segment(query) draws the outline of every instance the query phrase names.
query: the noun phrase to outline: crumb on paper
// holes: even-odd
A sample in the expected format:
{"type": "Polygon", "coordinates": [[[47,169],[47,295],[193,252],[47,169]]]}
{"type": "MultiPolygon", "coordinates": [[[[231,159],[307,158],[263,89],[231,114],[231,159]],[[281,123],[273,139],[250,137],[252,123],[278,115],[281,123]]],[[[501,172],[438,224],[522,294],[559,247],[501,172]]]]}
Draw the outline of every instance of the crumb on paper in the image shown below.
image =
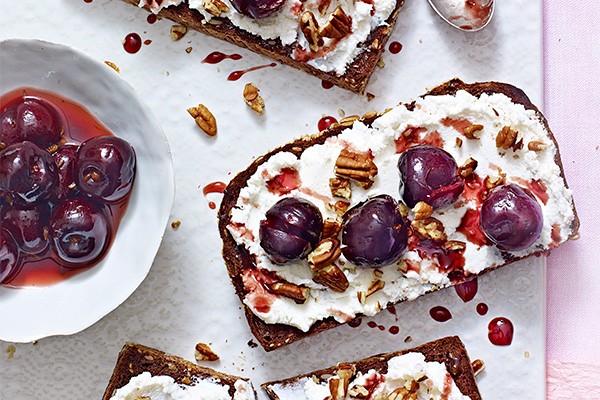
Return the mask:
{"type": "Polygon", "coordinates": [[[258,347],[258,344],[252,339],[250,339],[247,343],[247,344],[250,348],[254,348],[258,347]]]}
{"type": "Polygon", "coordinates": [[[110,61],[104,61],[105,64],[114,70],[118,73],[120,73],[120,68],[114,63],[110,61]]]}
{"type": "Polygon", "coordinates": [[[367,92],[366,95],[368,101],[374,100],[375,96],[373,93],[369,92],[367,92]]]}
{"type": "Polygon", "coordinates": [[[386,67],[385,66],[385,63],[382,58],[379,58],[378,62],[377,60],[377,67],[382,68],[386,67]]]}
{"type": "Polygon", "coordinates": [[[13,358],[14,354],[16,351],[16,347],[13,345],[9,345],[5,350],[8,355],[7,358],[7,360],[9,360],[13,358]]]}
{"type": "Polygon", "coordinates": [[[187,111],[192,117],[196,123],[207,135],[211,136],[215,136],[217,133],[217,126],[216,119],[212,113],[207,107],[202,104],[198,104],[198,106],[188,108],[187,111]]]}
{"type": "Polygon", "coordinates": [[[251,82],[245,85],[243,92],[243,96],[246,103],[252,110],[258,114],[264,114],[264,108],[265,104],[263,98],[259,94],[260,90],[251,82]]]}
{"type": "Polygon", "coordinates": [[[407,336],[404,340],[405,343],[413,342],[411,341],[413,340],[411,336],[407,336]]]}
{"type": "Polygon", "coordinates": [[[180,227],[181,223],[181,221],[180,220],[176,220],[171,223],[171,225],[172,229],[176,230],[180,227]]]}
{"type": "Polygon", "coordinates": [[[338,115],[343,118],[345,116],[345,112],[344,110],[340,108],[338,111],[338,115]]]}
{"type": "Polygon", "coordinates": [[[524,356],[526,359],[530,358],[530,353],[529,351],[525,351],[524,354],[524,356]]]}
{"type": "Polygon", "coordinates": [[[192,51],[193,50],[192,47],[188,47],[185,49],[186,53],[190,54],[192,51]]]}

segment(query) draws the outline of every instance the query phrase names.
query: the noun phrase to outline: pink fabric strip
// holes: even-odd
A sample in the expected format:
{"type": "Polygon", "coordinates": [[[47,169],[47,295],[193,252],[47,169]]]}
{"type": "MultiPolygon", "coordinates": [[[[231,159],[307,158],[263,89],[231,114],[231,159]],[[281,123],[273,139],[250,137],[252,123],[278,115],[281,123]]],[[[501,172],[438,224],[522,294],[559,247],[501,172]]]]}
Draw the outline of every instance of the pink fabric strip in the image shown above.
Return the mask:
{"type": "Polygon", "coordinates": [[[586,364],[570,363],[565,363],[557,361],[549,361],[547,371],[547,400],[575,400],[579,399],[594,400],[600,400],[600,366],[594,366],[586,364]]]}

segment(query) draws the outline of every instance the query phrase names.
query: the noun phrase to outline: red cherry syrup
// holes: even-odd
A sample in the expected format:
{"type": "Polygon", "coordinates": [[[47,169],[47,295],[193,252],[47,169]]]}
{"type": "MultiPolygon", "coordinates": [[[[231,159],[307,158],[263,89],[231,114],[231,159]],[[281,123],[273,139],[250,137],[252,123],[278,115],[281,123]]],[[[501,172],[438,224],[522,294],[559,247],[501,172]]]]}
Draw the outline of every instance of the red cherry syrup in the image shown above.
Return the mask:
{"type": "Polygon", "coordinates": [[[141,49],[142,45],[142,40],[138,33],[131,33],[127,35],[126,36],[123,42],[123,46],[125,50],[126,51],[131,54],[135,54],[136,53],[141,49]]]}
{"type": "MultiPolygon", "coordinates": [[[[47,101],[60,110],[60,115],[64,122],[63,144],[79,144],[94,137],[101,136],[114,136],[114,134],[90,113],[84,106],[57,94],[31,88],[20,88],[4,94],[0,98],[0,113],[2,113],[14,103],[24,97],[38,98],[47,101]]],[[[88,266],[80,268],[64,268],[57,261],[54,261],[50,245],[44,253],[26,258],[19,274],[5,285],[12,287],[39,286],[46,286],[57,283],[92,267],[102,260],[101,259],[88,266]]],[[[125,213],[129,202],[129,194],[124,199],[114,204],[107,204],[110,211],[109,223],[112,228],[106,253],[108,252],[116,234],[119,224],[125,213]]]]}
{"type": "Polygon", "coordinates": [[[455,286],[454,287],[457,294],[462,300],[462,301],[466,303],[470,301],[474,298],[477,293],[478,289],[478,285],[477,278],[471,280],[460,284],[455,286]]]}
{"type": "Polygon", "coordinates": [[[432,308],[431,308],[429,312],[431,317],[436,321],[439,322],[445,322],[451,319],[452,315],[450,311],[446,308],[442,306],[436,306],[432,308]]]}
{"type": "Polygon", "coordinates": [[[494,319],[489,323],[488,328],[488,337],[491,343],[495,345],[502,346],[507,346],[511,344],[513,339],[514,331],[514,327],[512,323],[508,318],[503,317],[499,317],[494,319]]]}
{"type": "MultiPolygon", "coordinates": [[[[217,181],[215,182],[210,183],[203,188],[203,194],[206,198],[208,194],[215,193],[222,193],[226,190],[227,184],[223,182],[217,181]]],[[[210,200],[208,204],[210,209],[216,209],[216,203],[215,203],[211,201],[210,200]]]]}
{"type": "Polygon", "coordinates": [[[202,63],[215,64],[217,64],[221,62],[226,59],[237,60],[243,59],[241,58],[243,57],[239,54],[225,54],[221,52],[215,51],[206,56],[202,61],[202,63]]]}

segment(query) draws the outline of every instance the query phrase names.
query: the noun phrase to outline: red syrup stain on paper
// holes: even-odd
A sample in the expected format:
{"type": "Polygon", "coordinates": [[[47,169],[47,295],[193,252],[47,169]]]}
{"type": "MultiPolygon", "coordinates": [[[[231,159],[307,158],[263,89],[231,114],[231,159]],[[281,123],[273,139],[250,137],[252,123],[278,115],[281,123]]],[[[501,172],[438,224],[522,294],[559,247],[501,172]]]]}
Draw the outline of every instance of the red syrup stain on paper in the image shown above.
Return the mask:
{"type": "Polygon", "coordinates": [[[334,117],[330,116],[325,116],[318,121],[318,130],[321,131],[327,129],[333,124],[338,122],[334,117]]]}
{"type": "Polygon", "coordinates": [[[129,33],[125,38],[123,44],[124,50],[131,54],[135,54],[136,53],[141,49],[142,45],[142,41],[140,36],[136,33],[129,33]]]}
{"type": "Polygon", "coordinates": [[[202,63],[215,64],[217,64],[221,62],[226,59],[237,60],[243,59],[241,58],[243,57],[239,54],[226,54],[221,52],[215,51],[206,56],[202,61],[202,63]]]}
{"type": "MultiPolygon", "coordinates": [[[[214,182],[210,183],[203,188],[203,194],[205,197],[209,194],[214,193],[223,193],[228,185],[223,182],[215,181],[217,182],[214,182]]],[[[210,200],[208,204],[210,209],[216,209],[216,203],[215,203],[211,201],[210,200]]]]}
{"type": "Polygon", "coordinates": [[[511,344],[513,339],[514,331],[514,327],[512,323],[508,318],[503,317],[499,317],[494,319],[489,323],[488,328],[488,337],[491,343],[495,345],[502,346],[507,346],[511,344]]]}
{"type": "Polygon", "coordinates": [[[157,15],[155,14],[149,14],[146,19],[149,24],[154,24],[157,20],[157,15]]]}
{"type": "Polygon", "coordinates": [[[459,284],[454,287],[457,294],[462,300],[466,303],[470,301],[474,298],[477,293],[478,289],[478,285],[477,278],[475,278],[469,281],[459,284]]]}
{"type": "Polygon", "coordinates": [[[402,50],[403,46],[402,44],[396,41],[390,43],[389,48],[390,53],[394,54],[398,54],[402,50]]]}
{"type": "Polygon", "coordinates": [[[488,305],[485,303],[480,303],[476,306],[476,310],[478,314],[482,316],[487,314],[487,313],[489,309],[488,305]]]}
{"type": "Polygon", "coordinates": [[[445,322],[451,319],[452,317],[450,311],[446,308],[442,306],[436,306],[432,308],[431,308],[429,312],[431,317],[436,321],[439,322],[445,322]]]}
{"type": "Polygon", "coordinates": [[[249,72],[258,70],[266,68],[278,66],[275,62],[270,64],[253,67],[243,70],[234,71],[228,76],[227,80],[231,81],[235,81],[239,80],[242,76],[249,72]]]}
{"type": "Polygon", "coordinates": [[[328,81],[324,80],[321,81],[321,86],[325,89],[329,89],[333,88],[334,84],[328,81]]]}

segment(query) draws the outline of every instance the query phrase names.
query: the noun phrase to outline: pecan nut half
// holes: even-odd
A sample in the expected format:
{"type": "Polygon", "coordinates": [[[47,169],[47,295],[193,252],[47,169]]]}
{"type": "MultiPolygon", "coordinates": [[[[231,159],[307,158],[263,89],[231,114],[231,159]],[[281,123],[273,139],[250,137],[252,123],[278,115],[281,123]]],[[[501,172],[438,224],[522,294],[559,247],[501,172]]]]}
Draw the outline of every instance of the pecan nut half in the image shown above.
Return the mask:
{"type": "Polygon", "coordinates": [[[343,149],[337,159],[335,166],[335,171],[336,175],[353,180],[366,190],[372,187],[374,183],[374,178],[378,173],[377,167],[369,156],[367,155],[343,149]]]}
{"type": "Polygon", "coordinates": [[[349,283],[347,278],[343,271],[336,265],[332,264],[323,268],[319,270],[313,271],[313,281],[324,286],[325,286],[334,291],[342,293],[349,287],[349,283]]]}
{"type": "Polygon", "coordinates": [[[306,11],[301,15],[300,22],[300,28],[306,39],[309,45],[309,49],[313,52],[317,52],[324,43],[323,39],[319,31],[319,25],[314,14],[310,11],[306,11]]]}
{"type": "Polygon", "coordinates": [[[480,138],[481,132],[483,130],[484,126],[480,124],[472,124],[464,128],[463,133],[466,138],[475,140],[480,138]]]}
{"type": "Polygon", "coordinates": [[[340,217],[336,219],[329,219],[329,218],[324,221],[322,233],[322,239],[331,238],[336,238],[340,232],[342,226],[340,217]]]}
{"type": "Polygon", "coordinates": [[[206,11],[212,15],[217,17],[219,16],[223,13],[225,13],[229,12],[229,8],[223,1],[219,0],[202,0],[202,4],[206,11]]]}
{"type": "Polygon", "coordinates": [[[469,157],[462,166],[459,167],[458,172],[458,173],[461,177],[466,178],[470,177],[478,166],[478,162],[476,160],[471,157],[469,157]]]}
{"type": "Polygon", "coordinates": [[[269,291],[272,293],[291,299],[298,304],[302,304],[306,302],[310,293],[310,289],[306,287],[287,282],[277,282],[270,284],[266,285],[269,291]]]}
{"type": "Polygon", "coordinates": [[[244,88],[243,92],[243,96],[246,103],[250,108],[258,114],[263,114],[265,104],[263,98],[259,94],[259,89],[252,83],[247,83],[244,88]]]}
{"type": "Polygon", "coordinates": [[[198,361],[215,361],[219,359],[219,356],[215,353],[213,351],[207,344],[203,343],[197,343],[195,347],[195,359],[198,361]]]}
{"type": "Polygon", "coordinates": [[[187,109],[187,111],[194,119],[196,123],[204,132],[210,136],[215,136],[217,132],[217,127],[216,120],[213,114],[209,111],[207,107],[200,103],[197,107],[192,107],[187,109]]]}
{"type": "Polygon", "coordinates": [[[308,256],[308,261],[310,268],[314,271],[316,271],[333,264],[341,256],[341,249],[339,241],[334,238],[327,238],[322,240],[308,256]]]}
{"type": "Polygon", "coordinates": [[[517,151],[523,147],[523,140],[519,138],[518,131],[514,130],[508,126],[504,126],[501,131],[497,134],[496,139],[496,147],[504,149],[504,150],[513,149],[513,151],[517,151]]]}
{"type": "Polygon", "coordinates": [[[351,32],[352,26],[352,22],[348,15],[344,11],[339,5],[331,15],[325,24],[320,28],[319,32],[322,37],[337,39],[345,37],[347,34],[351,32]]]}

